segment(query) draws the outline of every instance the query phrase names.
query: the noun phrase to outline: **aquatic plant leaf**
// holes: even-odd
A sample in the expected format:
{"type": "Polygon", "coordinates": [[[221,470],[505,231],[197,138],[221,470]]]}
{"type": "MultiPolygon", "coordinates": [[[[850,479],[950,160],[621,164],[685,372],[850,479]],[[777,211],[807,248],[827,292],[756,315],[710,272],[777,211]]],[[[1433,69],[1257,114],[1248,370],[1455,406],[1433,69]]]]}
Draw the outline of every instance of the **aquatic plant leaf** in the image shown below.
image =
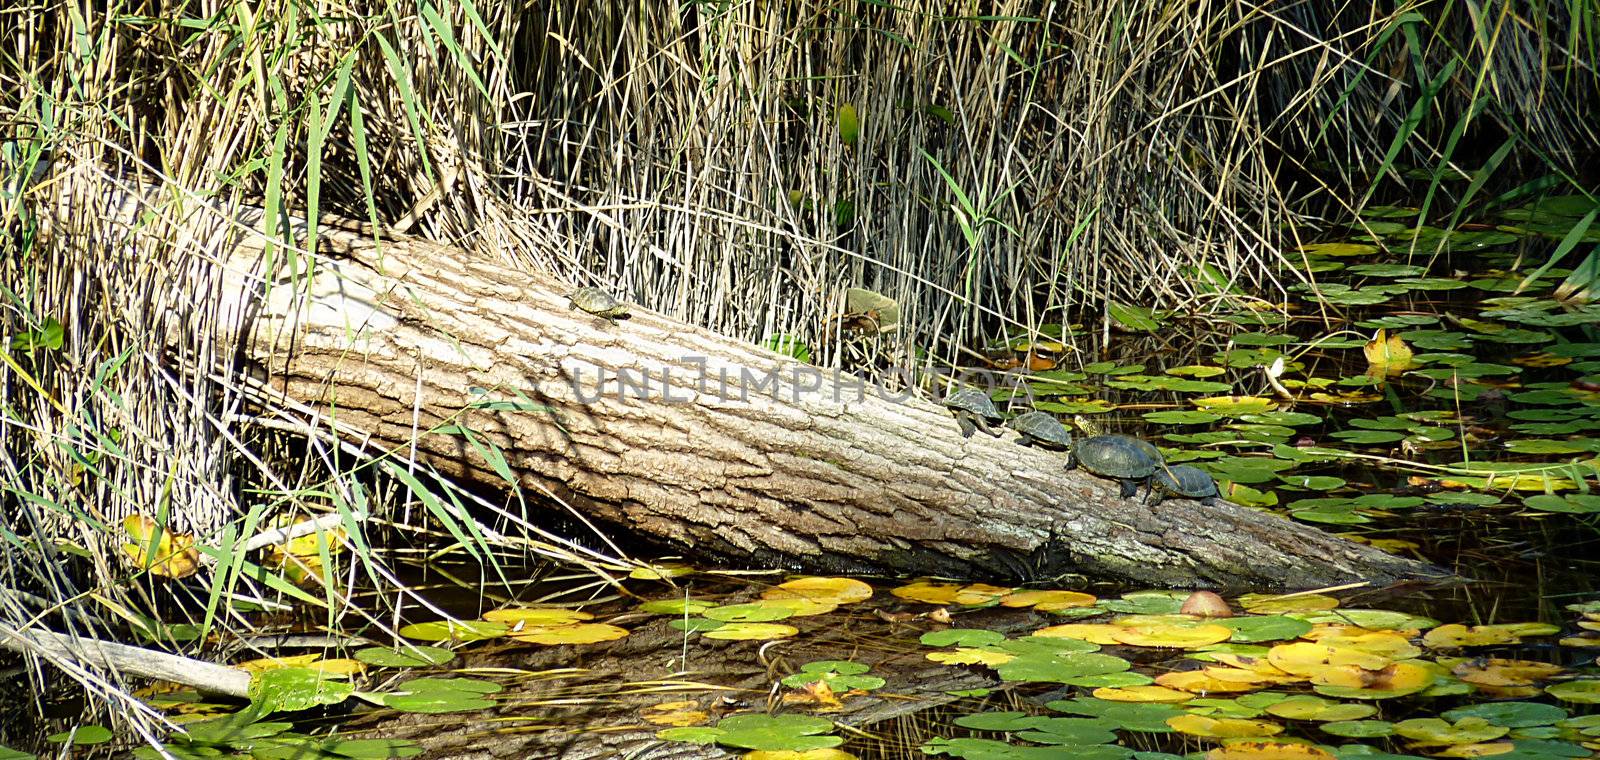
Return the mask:
{"type": "Polygon", "coordinates": [[[800,598],[769,598],[761,600],[760,604],[788,610],[793,617],[823,615],[835,611],[839,605],[833,602],[829,601],[800,598]]]}
{"type": "Polygon", "coordinates": [[[1142,413],[1142,417],[1149,422],[1159,424],[1208,424],[1222,419],[1221,415],[1203,411],[1185,410],[1167,410],[1142,413]]]}
{"type": "Polygon", "coordinates": [[[304,668],[286,668],[272,670],[254,675],[249,683],[249,695],[252,701],[276,711],[297,711],[319,706],[337,704],[343,701],[353,693],[354,687],[349,683],[316,670],[304,668]]]}
{"type": "Polygon", "coordinates": [[[1480,686],[1525,686],[1562,675],[1567,671],[1559,665],[1544,662],[1491,657],[1472,659],[1457,663],[1450,672],[1465,682],[1480,686]]]}
{"type": "Polygon", "coordinates": [[[1202,410],[1230,417],[1235,417],[1248,414],[1260,414],[1276,410],[1277,404],[1273,399],[1245,396],[1220,396],[1204,398],[1191,399],[1190,402],[1202,410]]]}
{"type": "Polygon", "coordinates": [[[1346,430],[1333,432],[1330,437],[1350,443],[1360,445],[1368,445],[1397,442],[1406,438],[1403,434],[1392,431],[1368,430],[1346,430]]]}
{"type": "Polygon", "coordinates": [[[1158,685],[1193,693],[1197,696],[1253,691],[1267,684],[1281,682],[1254,672],[1223,668],[1208,668],[1198,671],[1183,671],[1163,673],[1154,680],[1158,685]]]}
{"type": "Polygon", "coordinates": [[[705,618],[727,623],[742,622],[754,623],[767,622],[785,619],[794,615],[793,610],[781,605],[759,602],[747,603],[714,607],[702,613],[705,618]]]}
{"type": "Polygon", "coordinates": [[[1393,735],[1394,731],[1394,724],[1388,721],[1378,720],[1355,720],[1324,723],[1318,727],[1326,733],[1349,738],[1378,738],[1393,735]]]}
{"type": "Polygon", "coordinates": [[[1525,507],[1539,511],[1578,514],[1589,514],[1600,513],[1600,495],[1592,494],[1579,494],[1563,496],[1554,494],[1541,494],[1528,497],[1522,501],[1525,507]]]}
{"type": "Polygon", "coordinates": [[[1323,491],[1332,490],[1343,487],[1346,483],[1344,479],[1331,476],[1301,475],[1294,474],[1278,475],[1280,481],[1290,486],[1306,489],[1323,491]]]}
{"type": "Polygon", "coordinates": [[[483,614],[483,620],[504,623],[510,626],[553,626],[570,624],[592,619],[594,614],[567,608],[531,608],[512,607],[488,611],[483,614]]]}
{"type": "Polygon", "coordinates": [[[1274,615],[1295,612],[1314,612],[1334,609],[1339,606],[1339,600],[1331,596],[1313,593],[1308,594],[1273,595],[1249,594],[1238,597],[1237,602],[1248,612],[1264,615],[1274,615]]]}
{"type": "Polygon", "coordinates": [[[798,634],[798,629],[788,625],[766,622],[730,622],[718,628],[702,632],[702,636],[709,639],[726,640],[773,640],[792,637],[798,634]]]}
{"type": "Polygon", "coordinates": [[[1231,641],[1245,643],[1286,640],[1292,639],[1311,631],[1312,625],[1304,621],[1280,615],[1268,615],[1266,616],[1249,616],[1218,620],[1216,624],[1232,629],[1231,641]]]}
{"type": "Polygon", "coordinates": [[[430,621],[432,622],[415,623],[404,626],[397,631],[400,636],[421,641],[470,641],[494,638],[506,635],[508,628],[505,624],[489,621],[430,621]]]}
{"type": "Polygon", "coordinates": [[[373,647],[364,648],[356,651],[354,657],[364,663],[381,667],[425,667],[443,664],[454,659],[456,655],[452,650],[426,645],[418,645],[399,648],[373,647]]]}
{"type": "Polygon", "coordinates": [[[1033,607],[1042,611],[1051,611],[1092,606],[1099,600],[1092,595],[1076,591],[1037,589],[1014,591],[1000,598],[1001,605],[1007,607],[1033,607]]]}
{"type": "Polygon", "coordinates": [[[1233,630],[1225,626],[1212,623],[1204,625],[1114,625],[1111,635],[1117,642],[1132,646],[1189,649],[1205,646],[1229,640],[1234,634],[1233,630]]]}
{"type": "Polygon", "coordinates": [[[871,586],[859,580],[850,578],[818,577],[803,577],[787,581],[762,593],[762,598],[769,599],[800,598],[836,604],[845,604],[863,601],[871,598],[873,591],[871,586]]]}
{"type": "MultiPolygon", "coordinates": [[[[52,734],[46,737],[46,741],[59,744],[67,744],[71,746],[87,746],[101,744],[111,741],[115,736],[110,730],[103,726],[95,724],[87,724],[78,726],[72,730],[52,734]]],[[[290,724],[283,724],[286,730],[290,724]]]]}
{"type": "Polygon", "coordinates": [[[958,717],[952,721],[955,725],[975,730],[996,731],[1017,731],[1032,727],[1035,716],[1019,711],[1002,711],[971,714],[958,717]]]}
{"type": "Polygon", "coordinates": [[[730,624],[721,621],[717,621],[699,617],[689,617],[676,619],[668,621],[668,625],[676,630],[682,631],[686,633],[702,633],[724,627],[730,624]]]}
{"type": "Polygon", "coordinates": [[[1125,671],[1131,667],[1131,663],[1119,657],[1093,652],[1058,652],[1020,655],[1014,659],[995,668],[997,674],[1006,681],[1071,683],[1072,679],[1125,671]]]}
{"type": "Polygon", "coordinates": [[[638,606],[639,611],[655,614],[678,615],[698,615],[716,606],[713,602],[683,598],[654,600],[642,603],[638,606]]]}
{"type": "Polygon", "coordinates": [[[1471,705],[1450,710],[1442,714],[1443,719],[1454,721],[1469,717],[1481,718],[1494,725],[1515,728],[1552,725],[1568,717],[1568,711],[1555,705],[1529,702],[1501,702],[1471,705]]]}
{"type": "Polygon", "coordinates": [[[660,580],[680,577],[693,574],[698,571],[693,566],[673,563],[655,563],[647,565],[636,567],[628,573],[630,578],[638,580],[660,580]]]}
{"type": "Polygon", "coordinates": [[[1092,697],[1106,701],[1132,703],[1161,703],[1166,704],[1187,702],[1194,699],[1195,695],[1184,691],[1154,685],[1117,688],[1106,687],[1094,689],[1092,697]]]}
{"type": "Polygon", "coordinates": [[[623,638],[629,635],[629,630],[614,625],[591,623],[529,627],[511,634],[510,638],[523,642],[547,645],[582,644],[605,642],[623,638]]]}
{"type": "Polygon", "coordinates": [[[1399,335],[1389,335],[1385,329],[1379,329],[1370,341],[1364,345],[1363,352],[1368,361],[1370,371],[1383,375],[1394,374],[1412,366],[1413,351],[1399,335]]]}
{"type": "Polygon", "coordinates": [[[1161,327],[1163,323],[1154,310],[1148,307],[1122,304],[1111,300],[1107,305],[1107,312],[1112,321],[1123,329],[1138,332],[1153,332],[1161,327]]]}
{"type": "Polygon", "coordinates": [[[1522,623],[1518,624],[1495,624],[1475,626],[1456,624],[1441,625],[1429,631],[1423,638],[1423,643],[1432,649],[1448,649],[1475,646],[1491,646],[1521,643],[1522,637],[1551,635],[1560,632],[1559,626],[1542,623],[1522,623]]]}
{"type": "Polygon", "coordinates": [[[989,584],[977,583],[963,586],[952,596],[952,603],[968,606],[986,606],[994,604],[1003,597],[1011,593],[1014,589],[1007,587],[1002,587],[989,584]]]}
{"type": "Polygon", "coordinates": [[[1277,717],[1293,720],[1305,720],[1323,722],[1348,721],[1364,719],[1376,713],[1377,708],[1369,704],[1340,702],[1310,695],[1297,695],[1277,702],[1264,708],[1267,713],[1277,717]]]}
{"type": "MultiPolygon", "coordinates": [[[[1221,367],[1205,365],[1186,365],[1177,367],[1172,367],[1165,370],[1165,374],[1189,377],[1200,378],[1214,377],[1220,375],[1226,374],[1227,370],[1221,367]]],[[[1595,355],[1600,356],[1600,352],[1595,355]]]]}
{"type": "Polygon", "coordinates": [[[1371,255],[1379,252],[1379,247],[1367,244],[1336,242],[1325,242],[1305,245],[1300,248],[1300,252],[1313,256],[1346,257],[1354,257],[1371,255]]]}
{"type": "Polygon", "coordinates": [[[1545,692],[1563,701],[1581,704],[1600,704],[1600,680],[1585,679],[1564,682],[1555,684],[1545,687],[1545,692]]]}
{"type": "Polygon", "coordinates": [[[1078,749],[1086,749],[1116,741],[1117,736],[1108,723],[1096,718],[1041,717],[1032,717],[1031,724],[1016,735],[1020,739],[1050,745],[1065,745],[1071,747],[1075,756],[1078,749]]]}
{"type": "Polygon", "coordinates": [[[967,665],[980,664],[993,668],[1016,659],[1017,655],[1013,653],[986,647],[958,647],[955,651],[928,652],[924,657],[930,661],[948,665],[967,665]]]}
{"type": "Polygon", "coordinates": [[[319,749],[327,754],[359,760],[374,760],[382,758],[402,758],[415,756],[424,752],[425,748],[407,739],[371,738],[369,739],[334,739],[324,742],[319,749]]]}
{"type": "Polygon", "coordinates": [[[930,646],[948,646],[952,645],[969,646],[986,646],[1005,641],[1005,635],[998,632],[984,629],[973,629],[952,628],[924,633],[919,639],[920,643],[930,646]]]}
{"type": "Polygon", "coordinates": [[[1323,749],[1306,743],[1258,740],[1233,740],[1225,742],[1224,746],[1212,749],[1202,756],[1204,760],[1337,760],[1335,755],[1323,749]]]}
{"type": "Polygon", "coordinates": [[[1585,438],[1564,440],[1546,439],[1524,439],[1507,441],[1505,445],[1508,450],[1518,453],[1528,454],[1559,455],[1586,453],[1594,453],[1600,446],[1600,442],[1585,438]]]}
{"type": "Polygon", "coordinates": [[[1231,738],[1260,737],[1276,735],[1284,730],[1283,726],[1274,722],[1232,718],[1213,718],[1199,715],[1187,714],[1167,719],[1168,725],[1180,733],[1207,738],[1231,738]]]}
{"type": "Polygon", "coordinates": [[[1170,733],[1173,729],[1164,721],[1184,713],[1180,709],[1161,703],[1140,703],[1118,702],[1091,697],[1078,697],[1071,700],[1059,700],[1048,702],[1045,707],[1061,712],[1098,718],[1105,723],[1119,729],[1147,733],[1170,733]]]}
{"type": "Polygon", "coordinates": [[[1395,731],[1398,735],[1411,739],[1417,746],[1432,746],[1479,743],[1499,738],[1509,732],[1508,728],[1491,724],[1482,718],[1469,717],[1453,722],[1438,718],[1417,718],[1401,721],[1395,724],[1395,731]]]}
{"type": "Polygon", "coordinates": [[[1377,609],[1345,609],[1341,608],[1322,611],[1288,612],[1284,614],[1315,624],[1347,624],[1375,630],[1413,631],[1428,629],[1439,625],[1439,621],[1433,619],[1398,611],[1377,609]]]}
{"type": "Polygon", "coordinates": [[[1351,266],[1347,269],[1350,273],[1363,276],[1386,277],[1408,277],[1421,275],[1427,272],[1427,267],[1405,264],[1362,264],[1351,266]]]}

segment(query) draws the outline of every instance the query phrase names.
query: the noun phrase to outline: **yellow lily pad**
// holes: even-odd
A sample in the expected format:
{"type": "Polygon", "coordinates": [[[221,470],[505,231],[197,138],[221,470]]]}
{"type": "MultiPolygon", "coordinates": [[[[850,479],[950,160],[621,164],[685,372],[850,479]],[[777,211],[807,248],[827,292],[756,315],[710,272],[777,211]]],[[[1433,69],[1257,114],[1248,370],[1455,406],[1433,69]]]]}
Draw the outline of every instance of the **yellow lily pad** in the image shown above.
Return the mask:
{"type": "Polygon", "coordinates": [[[685,576],[696,572],[694,567],[681,564],[664,563],[641,566],[634,568],[629,574],[630,579],[643,580],[661,580],[685,576]]]}
{"type": "Polygon", "coordinates": [[[1519,643],[1524,636],[1552,635],[1559,632],[1559,626],[1541,623],[1522,623],[1469,626],[1458,624],[1442,625],[1431,630],[1424,636],[1423,643],[1434,649],[1448,649],[1464,647],[1502,645],[1519,643]]]}
{"type": "Polygon", "coordinates": [[[1191,714],[1170,717],[1164,722],[1176,731],[1189,735],[1206,738],[1232,738],[1273,736],[1283,731],[1284,727],[1274,722],[1232,718],[1215,718],[1191,714]]]}
{"type": "Polygon", "coordinates": [[[1369,671],[1382,669],[1392,663],[1391,659],[1357,650],[1339,648],[1313,642],[1297,642],[1272,647],[1268,654],[1268,661],[1280,670],[1295,675],[1310,677],[1333,668],[1352,666],[1369,671]]]}
{"type": "Polygon", "coordinates": [[[839,605],[864,601],[872,597],[874,589],[868,584],[857,579],[828,577],[801,577],[783,583],[762,593],[762,597],[768,599],[780,599],[799,598],[839,605]]]}
{"type": "Polygon", "coordinates": [[[641,709],[641,718],[650,724],[680,727],[703,725],[709,721],[709,714],[700,708],[698,703],[692,700],[661,703],[641,709]]]}
{"type": "Polygon", "coordinates": [[[1001,598],[1001,606],[1014,608],[1031,607],[1043,611],[1050,611],[1093,606],[1098,600],[1096,596],[1080,592],[1063,590],[1021,590],[1007,594],[1001,598]]]}
{"type": "Polygon", "coordinates": [[[1093,690],[1092,697],[1108,701],[1138,703],[1181,703],[1194,699],[1195,695],[1187,692],[1156,685],[1144,685],[1125,687],[1101,687],[1093,690]]]}
{"type": "Polygon", "coordinates": [[[996,667],[1009,662],[1016,658],[1015,654],[998,650],[967,647],[963,647],[948,651],[940,651],[930,652],[925,655],[926,659],[948,665],[968,665],[979,664],[991,667],[996,667]]]}
{"type": "Polygon", "coordinates": [[[1464,661],[1452,668],[1452,674],[1466,682],[1482,686],[1526,686],[1561,675],[1567,671],[1562,666],[1545,662],[1497,658],[1483,658],[1464,661]]]}
{"type": "Polygon", "coordinates": [[[1371,341],[1364,346],[1364,353],[1369,363],[1369,373],[1380,377],[1392,375],[1410,368],[1413,363],[1413,351],[1398,335],[1388,335],[1385,329],[1379,328],[1371,341]]]}
{"type": "Polygon", "coordinates": [[[524,626],[537,626],[542,627],[571,624],[591,619],[595,616],[590,613],[564,608],[518,608],[514,607],[488,611],[483,616],[484,620],[502,623],[512,626],[520,623],[524,626]]]}
{"type": "Polygon", "coordinates": [[[963,588],[963,584],[945,583],[940,583],[928,581],[918,581],[891,590],[892,595],[904,599],[939,605],[953,604],[955,597],[963,588]]]}
{"type": "Polygon", "coordinates": [[[1275,410],[1278,405],[1273,399],[1261,397],[1243,396],[1218,396],[1192,399],[1191,403],[1203,410],[1228,415],[1259,414],[1275,410]]]}
{"type": "Polygon", "coordinates": [[[729,623],[719,628],[701,633],[704,638],[724,640],[773,640],[787,638],[797,635],[798,629],[788,625],[773,623],[746,623],[729,623]]]}
{"type": "Polygon", "coordinates": [[[1071,623],[1045,627],[1032,632],[1032,636],[1051,638],[1069,638],[1078,639],[1105,646],[1117,645],[1119,642],[1114,633],[1121,627],[1109,624],[1071,623]]]}
{"type": "Polygon", "coordinates": [[[969,606],[976,606],[989,604],[1011,593],[1014,589],[1007,587],[1001,587],[988,584],[977,583],[965,586],[958,590],[952,597],[953,603],[969,606]]]}
{"type": "Polygon", "coordinates": [[[1240,740],[1227,742],[1224,746],[1212,749],[1205,754],[1204,760],[1338,760],[1336,756],[1313,745],[1279,741],[1240,740]]]}
{"type": "Polygon", "coordinates": [[[539,627],[530,627],[509,635],[512,639],[523,642],[550,645],[598,643],[623,638],[629,635],[629,630],[614,625],[598,623],[578,623],[539,627]]]}
{"type": "Polygon", "coordinates": [[[399,636],[422,641],[470,641],[500,637],[506,635],[508,628],[505,624],[489,621],[433,621],[406,625],[398,630],[399,636]]]}
{"type": "MultiPolygon", "coordinates": [[[[1170,672],[1162,674],[1155,679],[1157,685],[1190,693],[1194,695],[1202,695],[1214,693],[1243,692],[1255,691],[1259,688],[1260,682],[1220,680],[1204,670],[1170,672]]],[[[1236,670],[1237,674],[1249,674],[1249,671],[1236,670]]]]}
{"type": "Polygon", "coordinates": [[[1453,724],[1441,718],[1418,718],[1401,721],[1395,724],[1395,733],[1411,740],[1415,746],[1434,746],[1471,744],[1490,741],[1505,735],[1510,731],[1509,727],[1493,725],[1483,717],[1465,717],[1453,724]]]}
{"type": "Polygon", "coordinates": [[[1233,629],[1219,625],[1176,626],[1142,625],[1138,626],[1116,626],[1111,635],[1117,642],[1134,646],[1192,649],[1207,646],[1229,640],[1233,634],[1233,629]]]}

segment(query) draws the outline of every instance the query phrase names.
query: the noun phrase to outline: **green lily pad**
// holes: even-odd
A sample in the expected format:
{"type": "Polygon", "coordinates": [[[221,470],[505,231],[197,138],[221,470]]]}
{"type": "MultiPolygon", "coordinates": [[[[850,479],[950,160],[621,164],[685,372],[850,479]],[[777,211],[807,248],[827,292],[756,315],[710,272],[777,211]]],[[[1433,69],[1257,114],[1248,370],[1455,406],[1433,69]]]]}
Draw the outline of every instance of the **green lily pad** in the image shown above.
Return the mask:
{"type": "Polygon", "coordinates": [[[443,664],[455,658],[455,653],[448,649],[424,645],[418,645],[401,648],[370,647],[357,650],[354,654],[355,659],[368,664],[383,667],[427,667],[443,664]]]}
{"type": "Polygon", "coordinates": [[[1443,713],[1442,717],[1451,721],[1458,721],[1464,718],[1473,717],[1483,718],[1493,725],[1515,728],[1552,725],[1568,717],[1568,711],[1555,705],[1526,702],[1500,702],[1472,705],[1454,709],[1443,713]]]}

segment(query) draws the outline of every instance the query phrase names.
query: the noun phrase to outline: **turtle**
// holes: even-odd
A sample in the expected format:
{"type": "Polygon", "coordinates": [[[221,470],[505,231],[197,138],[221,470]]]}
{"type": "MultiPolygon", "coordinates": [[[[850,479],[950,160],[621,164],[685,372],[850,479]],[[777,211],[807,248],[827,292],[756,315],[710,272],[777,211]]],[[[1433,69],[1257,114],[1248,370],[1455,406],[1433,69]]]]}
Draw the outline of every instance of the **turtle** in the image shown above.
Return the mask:
{"type": "Polygon", "coordinates": [[[1190,465],[1177,465],[1169,467],[1162,466],[1148,479],[1146,503],[1159,503],[1169,496],[1194,499],[1209,507],[1215,503],[1219,495],[1218,489],[1212,477],[1201,469],[1190,465]]]}
{"type": "Polygon", "coordinates": [[[999,423],[1003,418],[987,394],[980,390],[972,388],[965,388],[947,396],[942,400],[943,405],[952,410],[964,437],[970,438],[976,430],[980,429],[988,435],[999,436],[1000,432],[990,427],[989,422],[999,423]]]}
{"type": "Polygon", "coordinates": [[[1069,430],[1052,415],[1041,411],[1031,411],[1011,419],[1007,425],[1021,434],[1017,442],[1022,445],[1038,445],[1045,448],[1068,449],[1072,444],[1072,437],[1069,430]]]}
{"type": "Polygon", "coordinates": [[[1139,484],[1148,480],[1165,462],[1156,446],[1142,440],[1124,435],[1107,434],[1081,439],[1070,451],[1067,463],[1068,471],[1080,466],[1094,474],[1119,481],[1122,497],[1135,496],[1139,484]]]}
{"type": "Polygon", "coordinates": [[[582,310],[591,314],[613,320],[628,318],[630,314],[629,307],[602,289],[593,287],[582,287],[570,293],[570,308],[582,310]]]}

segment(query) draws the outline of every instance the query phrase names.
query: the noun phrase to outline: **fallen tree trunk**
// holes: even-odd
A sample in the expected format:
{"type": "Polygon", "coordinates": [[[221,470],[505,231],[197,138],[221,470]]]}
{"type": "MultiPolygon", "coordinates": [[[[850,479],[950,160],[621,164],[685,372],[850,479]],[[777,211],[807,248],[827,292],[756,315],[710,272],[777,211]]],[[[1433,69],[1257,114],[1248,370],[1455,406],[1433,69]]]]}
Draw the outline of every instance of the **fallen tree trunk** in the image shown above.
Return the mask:
{"type": "MultiPolygon", "coordinates": [[[[299,299],[282,250],[264,257],[264,239],[238,230],[261,228],[259,209],[222,214],[191,207],[188,228],[221,274],[221,338],[240,341],[248,357],[268,366],[274,389],[316,410],[368,444],[408,451],[450,477],[506,487],[492,451],[498,451],[519,487],[555,495],[588,517],[701,557],[829,572],[874,571],[996,578],[1071,572],[1159,585],[1309,587],[1364,580],[1379,584],[1441,574],[1436,569],[1236,505],[1173,500],[1151,507],[1117,496],[1114,484],[1062,468],[1064,456],[984,436],[964,439],[948,412],[925,400],[886,398],[850,379],[641,310],[620,323],[569,309],[565,285],[548,276],[520,271],[420,238],[381,240],[327,224],[320,229],[321,257],[308,299],[299,299]],[[261,278],[267,259],[277,262],[273,281],[261,278]]],[[[107,215],[134,229],[145,199],[116,195],[107,215]]]]}

